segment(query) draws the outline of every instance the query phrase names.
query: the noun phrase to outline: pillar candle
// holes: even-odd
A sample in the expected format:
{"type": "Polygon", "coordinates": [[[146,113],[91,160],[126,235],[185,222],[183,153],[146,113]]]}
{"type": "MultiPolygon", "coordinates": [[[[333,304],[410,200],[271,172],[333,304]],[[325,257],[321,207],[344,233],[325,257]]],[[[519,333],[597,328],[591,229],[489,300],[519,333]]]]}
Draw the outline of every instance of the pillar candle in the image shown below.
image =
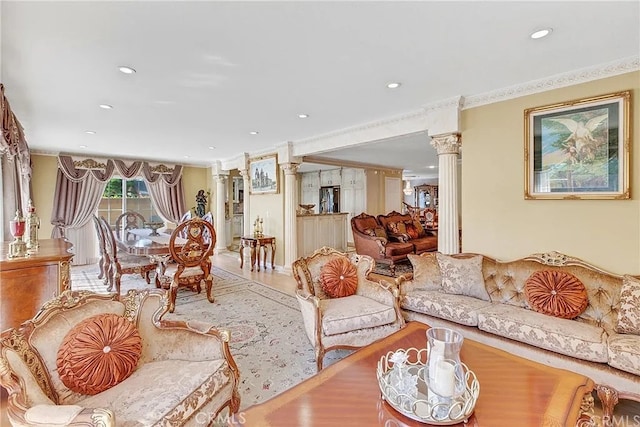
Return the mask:
{"type": "Polygon", "coordinates": [[[445,397],[451,397],[454,395],[455,387],[455,366],[450,361],[444,360],[439,360],[436,365],[435,380],[433,384],[434,391],[439,395],[445,397]]]}

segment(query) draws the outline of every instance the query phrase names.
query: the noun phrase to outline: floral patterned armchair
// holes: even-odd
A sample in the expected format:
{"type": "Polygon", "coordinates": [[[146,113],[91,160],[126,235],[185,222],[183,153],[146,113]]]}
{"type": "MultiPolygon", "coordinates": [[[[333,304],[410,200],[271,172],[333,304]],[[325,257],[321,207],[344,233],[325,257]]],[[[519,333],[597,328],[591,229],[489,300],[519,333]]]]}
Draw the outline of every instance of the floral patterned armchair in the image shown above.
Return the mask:
{"type": "MultiPolygon", "coordinates": [[[[17,329],[5,330],[0,337],[0,384],[8,391],[7,414],[13,426],[60,426],[64,425],[103,426],[198,425],[212,421],[227,405],[231,414],[238,412],[240,401],[238,392],[239,372],[229,350],[229,333],[200,322],[184,322],[161,319],[168,309],[166,292],[154,290],[129,291],[126,295],[99,294],[83,291],[67,291],[45,304],[37,315],[17,329]],[[63,364],[68,353],[93,354],[82,359],[93,360],[98,357],[118,357],[123,347],[116,342],[122,335],[118,329],[86,328],[97,319],[115,319],[138,336],[137,358],[128,375],[113,375],[115,364],[106,369],[101,365],[94,369],[75,370],[73,381],[84,375],[91,377],[96,375],[109,376],[114,385],[102,391],[90,390],[85,395],[75,390],[76,383],[69,387],[68,369],[80,368],[75,363],[71,366],[63,364]],[[95,339],[80,350],[81,339],[63,353],[62,349],[70,337],[74,338],[93,332],[95,339]]],[[[103,377],[84,382],[83,390],[88,390],[86,385],[104,384],[103,377]]]]}
{"type": "Polygon", "coordinates": [[[353,254],[349,255],[328,247],[324,247],[315,251],[311,256],[298,259],[292,265],[293,273],[298,285],[296,295],[300,305],[306,334],[314,346],[318,372],[322,369],[325,352],[336,349],[357,349],[389,335],[405,326],[398,304],[398,291],[393,283],[368,281],[367,276],[375,266],[375,262],[370,256],[353,254]]]}

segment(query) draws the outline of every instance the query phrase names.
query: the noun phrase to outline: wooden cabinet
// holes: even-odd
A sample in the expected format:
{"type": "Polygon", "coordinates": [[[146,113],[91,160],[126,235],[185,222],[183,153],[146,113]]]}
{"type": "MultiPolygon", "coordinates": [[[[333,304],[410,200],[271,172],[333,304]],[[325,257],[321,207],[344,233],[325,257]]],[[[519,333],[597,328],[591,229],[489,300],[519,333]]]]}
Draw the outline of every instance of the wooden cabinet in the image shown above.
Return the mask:
{"type": "Polygon", "coordinates": [[[337,186],[341,185],[341,169],[332,169],[330,170],[322,170],[320,173],[320,186],[337,186]]]}
{"type": "Polygon", "coordinates": [[[366,178],[364,169],[346,168],[342,172],[342,182],[341,189],[342,193],[341,202],[341,211],[348,214],[346,228],[349,242],[353,242],[353,238],[350,223],[350,219],[366,211],[366,178]]]}
{"type": "Polygon", "coordinates": [[[40,247],[37,253],[25,258],[17,258],[11,259],[7,258],[9,242],[2,242],[0,248],[0,291],[2,308],[0,316],[0,331],[13,327],[17,327],[23,322],[33,317],[44,303],[65,290],[71,288],[70,265],[73,255],[70,251],[72,247],[71,243],[63,239],[46,239],[40,241],[40,247]]]}
{"type": "Polygon", "coordinates": [[[318,214],[319,210],[319,198],[320,178],[319,171],[313,172],[307,172],[301,174],[301,183],[300,204],[314,204],[313,212],[318,214]]]}
{"type": "Polygon", "coordinates": [[[323,246],[328,246],[336,249],[345,252],[347,248],[346,223],[347,213],[336,213],[334,214],[323,214],[301,215],[297,215],[297,237],[298,257],[308,256],[318,249],[323,246]]]}

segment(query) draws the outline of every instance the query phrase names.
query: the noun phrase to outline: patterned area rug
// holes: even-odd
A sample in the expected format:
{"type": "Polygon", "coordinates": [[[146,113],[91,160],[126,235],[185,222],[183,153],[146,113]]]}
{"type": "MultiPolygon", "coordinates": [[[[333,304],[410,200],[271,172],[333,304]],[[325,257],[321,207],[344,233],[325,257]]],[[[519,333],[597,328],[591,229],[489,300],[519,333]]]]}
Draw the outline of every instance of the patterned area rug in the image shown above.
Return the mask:
{"type": "Polygon", "coordinates": [[[412,264],[408,261],[404,262],[404,261],[395,265],[395,274],[392,274],[388,264],[377,263],[372,272],[382,275],[392,277],[398,277],[403,274],[413,274],[412,264]]]}
{"type": "MultiPolygon", "coordinates": [[[[295,297],[217,268],[213,266],[215,303],[209,303],[204,288],[200,295],[186,289],[179,289],[174,313],[167,313],[164,318],[180,320],[197,319],[231,331],[231,352],[240,370],[240,380],[241,410],[275,396],[305,379],[316,374],[314,351],[303,329],[302,317],[295,297]]],[[[106,287],[97,278],[97,266],[72,267],[72,290],[90,290],[96,292],[106,292],[106,287]]],[[[142,289],[150,287],[140,276],[127,275],[122,277],[121,286],[122,294],[131,289],[142,289]]],[[[336,350],[325,356],[325,367],[349,354],[348,350],[336,350]]]]}

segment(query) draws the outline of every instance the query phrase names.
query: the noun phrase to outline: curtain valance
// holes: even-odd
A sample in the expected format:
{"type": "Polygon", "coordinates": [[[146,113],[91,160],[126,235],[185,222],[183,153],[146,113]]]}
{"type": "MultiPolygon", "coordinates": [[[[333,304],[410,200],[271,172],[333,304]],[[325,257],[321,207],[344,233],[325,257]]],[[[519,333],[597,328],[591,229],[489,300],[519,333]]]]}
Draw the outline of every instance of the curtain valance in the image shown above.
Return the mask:
{"type": "Polygon", "coordinates": [[[58,162],[59,168],[68,179],[73,182],[80,182],[90,177],[100,182],[106,182],[116,173],[125,178],[131,178],[140,174],[147,183],[163,183],[167,186],[172,187],[178,184],[182,175],[183,165],[169,165],[138,161],[126,161],[118,159],[107,159],[74,157],[67,155],[58,155],[58,162]]]}
{"type": "Polygon", "coordinates": [[[18,159],[18,169],[21,175],[30,179],[31,175],[31,164],[29,148],[25,138],[24,131],[22,126],[11,109],[4,92],[4,85],[0,83],[0,102],[1,124],[0,153],[7,156],[8,159],[18,159]]]}

